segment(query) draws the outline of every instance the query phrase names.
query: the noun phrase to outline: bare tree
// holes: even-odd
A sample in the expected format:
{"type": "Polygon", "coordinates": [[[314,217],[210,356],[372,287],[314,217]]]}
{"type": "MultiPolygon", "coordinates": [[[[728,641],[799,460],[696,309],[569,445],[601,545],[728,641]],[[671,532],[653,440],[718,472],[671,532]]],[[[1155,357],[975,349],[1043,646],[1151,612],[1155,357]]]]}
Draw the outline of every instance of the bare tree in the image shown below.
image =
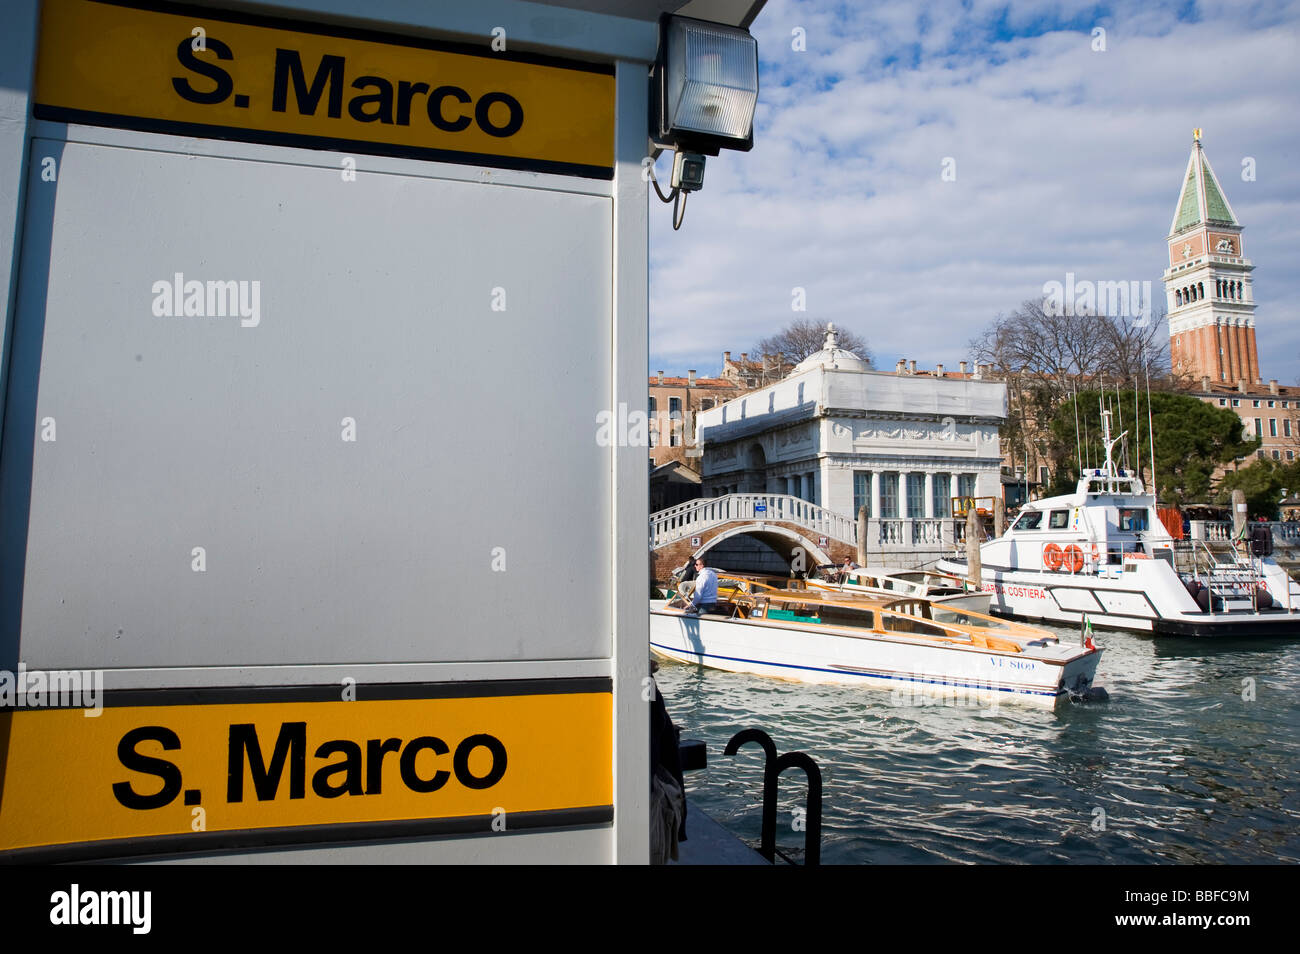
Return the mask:
{"type": "MultiPolygon", "coordinates": [[[[778,356],[783,363],[793,365],[823,348],[826,334],[826,325],[810,319],[795,319],[777,334],[760,340],[752,349],[753,354],[778,356]]],[[[865,339],[852,332],[837,326],[838,347],[854,353],[870,364],[872,360],[872,355],[865,339]]]]}
{"type": "Polygon", "coordinates": [[[1024,302],[1018,310],[997,317],[989,328],[969,343],[976,363],[993,365],[994,373],[1016,387],[1033,387],[1046,393],[1052,404],[1079,389],[1105,382],[1131,387],[1144,382],[1148,374],[1154,383],[1169,377],[1168,339],[1164,329],[1164,312],[1140,319],[1092,314],[1063,314],[1032,300],[1024,302]]]}
{"type": "Polygon", "coordinates": [[[1004,452],[1032,475],[1037,467],[1052,464],[1053,437],[1044,425],[1072,394],[1101,387],[1145,388],[1148,375],[1153,389],[1170,386],[1168,343],[1163,309],[1144,318],[1114,317],[1093,313],[1066,314],[1042,301],[1028,300],[1012,313],[998,316],[982,334],[969,343],[976,364],[992,366],[993,375],[1005,381],[1008,392],[1008,420],[1002,434],[1004,452]]]}

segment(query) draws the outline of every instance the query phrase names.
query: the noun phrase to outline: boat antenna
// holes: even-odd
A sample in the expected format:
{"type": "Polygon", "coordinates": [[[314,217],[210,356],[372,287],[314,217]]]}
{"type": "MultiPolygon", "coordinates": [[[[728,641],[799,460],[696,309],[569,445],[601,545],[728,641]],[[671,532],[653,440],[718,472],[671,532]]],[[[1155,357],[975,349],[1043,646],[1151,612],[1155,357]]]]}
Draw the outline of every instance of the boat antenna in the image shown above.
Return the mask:
{"type": "Polygon", "coordinates": [[[1078,406],[1078,394],[1077,381],[1072,382],[1073,394],[1072,403],[1076,435],[1076,460],[1079,478],[1083,476],[1083,463],[1082,446],[1080,442],[1080,436],[1078,406]]]}
{"type": "Polygon", "coordinates": [[[1143,344],[1142,355],[1146,381],[1148,416],[1148,431],[1150,444],[1151,478],[1151,492],[1154,496],[1158,495],[1156,476],[1156,460],[1154,452],[1154,437],[1152,419],[1152,409],[1151,405],[1149,364],[1145,357],[1145,344],[1143,344]]]}
{"type": "Polygon", "coordinates": [[[1105,455],[1105,459],[1101,462],[1100,466],[1104,469],[1106,465],[1105,461],[1109,459],[1109,411],[1105,406],[1105,400],[1106,394],[1103,380],[1101,383],[1101,388],[1099,392],[1099,417],[1102,429],[1101,441],[1102,445],[1101,450],[1105,455]]]}
{"type": "Polygon", "coordinates": [[[1083,443],[1085,458],[1084,464],[1086,469],[1090,469],[1091,454],[1090,439],[1085,415],[1083,419],[1083,425],[1084,443],[1083,443]]]}
{"type": "MultiPolygon", "coordinates": [[[[1119,379],[1117,376],[1116,385],[1116,410],[1117,424],[1122,434],[1125,433],[1123,429],[1122,414],[1122,404],[1120,398],[1120,388],[1119,379]]],[[[1125,440],[1121,446],[1121,463],[1124,467],[1128,467],[1128,455],[1127,440],[1125,440]]]]}
{"type": "Polygon", "coordinates": [[[1135,408],[1134,412],[1135,432],[1135,471],[1139,479],[1141,478],[1140,445],[1140,419],[1139,396],[1137,385],[1136,376],[1134,382],[1134,394],[1135,408]]]}

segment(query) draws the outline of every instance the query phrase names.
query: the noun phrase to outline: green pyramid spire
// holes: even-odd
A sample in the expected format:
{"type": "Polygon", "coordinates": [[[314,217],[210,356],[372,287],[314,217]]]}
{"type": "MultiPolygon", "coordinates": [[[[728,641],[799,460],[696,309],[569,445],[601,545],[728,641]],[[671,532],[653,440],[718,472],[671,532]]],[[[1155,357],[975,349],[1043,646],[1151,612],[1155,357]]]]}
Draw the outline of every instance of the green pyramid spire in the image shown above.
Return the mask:
{"type": "Polygon", "coordinates": [[[1195,133],[1194,143],[1170,232],[1171,235],[1190,227],[1202,224],[1239,225],[1203,150],[1198,129],[1195,133]]]}
{"type": "Polygon", "coordinates": [[[1207,158],[1204,162],[1203,185],[1209,221],[1237,225],[1236,221],[1221,191],[1207,158]]]}
{"type": "Polygon", "coordinates": [[[1196,187],[1196,179],[1194,163],[1189,168],[1187,177],[1182,190],[1172,231],[1176,232],[1195,224],[1199,221],[1199,199],[1196,187]]]}

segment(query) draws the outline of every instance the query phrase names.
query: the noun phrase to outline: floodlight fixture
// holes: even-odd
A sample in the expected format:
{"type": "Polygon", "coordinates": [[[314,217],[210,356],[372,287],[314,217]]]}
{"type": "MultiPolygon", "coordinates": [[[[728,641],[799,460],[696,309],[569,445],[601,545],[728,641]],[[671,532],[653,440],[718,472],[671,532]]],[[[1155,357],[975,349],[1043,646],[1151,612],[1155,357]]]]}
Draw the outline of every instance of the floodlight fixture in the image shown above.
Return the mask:
{"type": "Polygon", "coordinates": [[[660,18],[660,38],[656,60],[650,75],[650,141],[656,150],[673,149],[674,155],[670,194],[665,196],[650,171],[659,198],[674,205],[673,229],[680,228],[687,194],[703,187],[706,156],[719,154],[720,149],[750,150],[753,146],[753,124],[758,92],[757,41],[744,29],[701,20],[665,14],[660,18]]]}
{"type": "Polygon", "coordinates": [[[758,92],[758,64],[756,39],[744,29],[685,17],[666,15],[660,19],[660,44],[651,77],[651,138],[657,146],[717,156],[721,148],[749,151],[753,145],[753,124],[758,92]]]}

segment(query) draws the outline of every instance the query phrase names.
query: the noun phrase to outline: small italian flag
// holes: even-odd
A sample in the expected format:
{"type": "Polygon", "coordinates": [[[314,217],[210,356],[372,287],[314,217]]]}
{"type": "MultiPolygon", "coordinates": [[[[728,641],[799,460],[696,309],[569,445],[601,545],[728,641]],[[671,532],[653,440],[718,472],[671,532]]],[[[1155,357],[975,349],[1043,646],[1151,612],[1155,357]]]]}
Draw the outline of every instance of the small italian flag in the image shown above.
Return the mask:
{"type": "Polygon", "coordinates": [[[1086,649],[1094,650],[1097,648],[1093,639],[1093,630],[1091,621],[1085,613],[1082,617],[1081,642],[1086,649]]]}

